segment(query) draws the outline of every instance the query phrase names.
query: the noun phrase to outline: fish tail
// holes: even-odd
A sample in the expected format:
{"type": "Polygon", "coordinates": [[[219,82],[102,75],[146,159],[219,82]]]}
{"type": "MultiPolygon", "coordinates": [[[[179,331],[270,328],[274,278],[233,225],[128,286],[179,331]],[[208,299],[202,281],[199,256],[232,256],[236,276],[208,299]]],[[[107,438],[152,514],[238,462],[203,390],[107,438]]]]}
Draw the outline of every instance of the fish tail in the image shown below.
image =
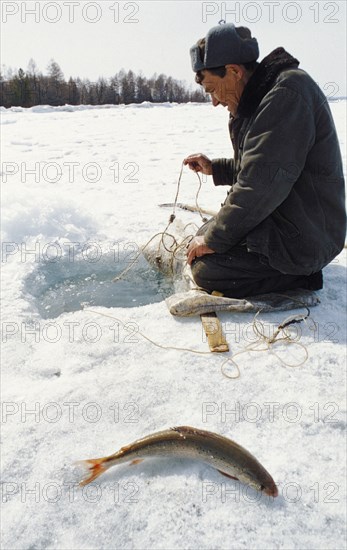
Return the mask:
{"type": "Polygon", "coordinates": [[[84,467],[90,473],[86,477],[81,480],[79,484],[80,486],[84,486],[93,481],[108,469],[108,467],[103,465],[103,462],[105,462],[106,458],[100,458],[96,459],[90,459],[79,461],[76,464],[84,467]]]}

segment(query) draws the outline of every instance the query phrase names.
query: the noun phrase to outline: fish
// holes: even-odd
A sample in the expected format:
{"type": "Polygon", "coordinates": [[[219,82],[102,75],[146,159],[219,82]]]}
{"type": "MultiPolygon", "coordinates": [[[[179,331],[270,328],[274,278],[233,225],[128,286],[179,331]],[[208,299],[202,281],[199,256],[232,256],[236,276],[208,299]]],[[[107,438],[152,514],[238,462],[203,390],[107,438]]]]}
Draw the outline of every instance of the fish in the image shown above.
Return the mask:
{"type": "Polygon", "coordinates": [[[122,448],[110,456],[80,461],[77,463],[87,468],[89,475],[80,481],[80,486],[86,485],[97,478],[112,466],[131,461],[131,464],[136,464],[149,457],[180,458],[199,460],[210,465],[225,476],[238,480],[272,497],[278,496],[278,489],[272,477],[257,459],[247,450],[233,440],[215,433],[187,426],[174,427],[148,435],[122,448]]]}
{"type": "Polygon", "coordinates": [[[159,233],[150,240],[146,245],[141,248],[143,255],[151,267],[159,271],[164,275],[176,278],[181,277],[182,271],[186,262],[186,246],[197,230],[192,231],[190,223],[186,228],[181,220],[175,218],[173,222],[168,226],[164,233],[159,233]]]}
{"type": "MultiPolygon", "coordinates": [[[[318,305],[320,301],[314,291],[299,289],[278,293],[271,293],[239,299],[222,296],[212,295],[202,289],[196,288],[197,289],[190,288],[188,291],[178,292],[164,299],[171,314],[175,316],[184,317],[199,315],[211,312],[227,311],[236,312],[272,312],[292,310],[301,307],[313,307],[318,305]]],[[[299,318],[295,315],[295,322],[300,322],[304,318],[299,318]]]]}

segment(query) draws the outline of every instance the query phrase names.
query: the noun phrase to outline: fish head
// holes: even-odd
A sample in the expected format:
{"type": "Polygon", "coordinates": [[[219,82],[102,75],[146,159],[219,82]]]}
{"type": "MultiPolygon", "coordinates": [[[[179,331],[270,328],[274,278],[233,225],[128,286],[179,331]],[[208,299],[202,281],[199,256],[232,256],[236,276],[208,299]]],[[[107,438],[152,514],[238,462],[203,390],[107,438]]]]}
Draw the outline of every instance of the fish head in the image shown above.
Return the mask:
{"type": "Polygon", "coordinates": [[[267,495],[274,497],[274,498],[278,496],[278,489],[275,483],[271,477],[270,480],[267,480],[261,485],[260,490],[264,492],[267,495]]]}
{"type": "Polygon", "coordinates": [[[274,497],[278,497],[278,489],[273,479],[269,473],[261,466],[260,468],[250,469],[243,469],[242,474],[237,476],[241,481],[245,482],[252,487],[257,490],[262,492],[267,495],[274,497]]]}

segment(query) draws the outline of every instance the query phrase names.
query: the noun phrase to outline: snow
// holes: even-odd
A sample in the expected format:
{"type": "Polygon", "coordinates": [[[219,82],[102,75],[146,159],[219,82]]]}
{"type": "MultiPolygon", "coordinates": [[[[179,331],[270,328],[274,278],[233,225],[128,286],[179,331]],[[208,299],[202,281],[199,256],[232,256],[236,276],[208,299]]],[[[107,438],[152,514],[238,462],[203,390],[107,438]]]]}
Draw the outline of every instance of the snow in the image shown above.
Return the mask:
{"type": "MultiPolygon", "coordinates": [[[[66,104],[61,106],[39,105],[28,108],[18,107],[9,107],[11,108],[0,107],[0,111],[8,113],[12,112],[16,113],[21,112],[50,113],[55,112],[76,112],[88,110],[113,109],[117,109],[150,108],[154,108],[157,106],[169,108],[173,108],[179,104],[172,102],[166,102],[159,104],[155,104],[148,101],[145,101],[141,103],[133,103],[125,105],[124,104],[118,105],[111,104],[97,105],[72,105],[66,104]]],[[[199,104],[189,103],[187,105],[195,105],[199,106],[199,104]]]]}
{"type": "MultiPolygon", "coordinates": [[[[50,281],[62,285],[69,272],[91,278],[102,264],[109,273],[120,273],[150,236],[166,227],[170,209],[157,208],[160,203],[173,202],[182,160],[188,154],[200,151],[211,157],[230,156],[226,111],[206,105],[145,105],[135,106],[2,108],[2,333],[2,543],[4,548],[90,549],[94,548],[155,549],[264,549],[339,549],[344,547],[345,521],[345,401],[346,291],[345,250],[324,270],[325,286],[319,294],[322,303],[311,311],[311,321],[294,329],[297,341],[308,349],[308,361],[295,369],[284,365],[279,358],[296,365],[303,359],[304,349],[298,345],[277,344],[274,351],[238,355],[241,377],[233,380],[222,376],[221,367],[225,356],[161,349],[142,337],[141,333],[160,345],[208,351],[199,318],[180,319],[171,317],[163,300],[141,306],[129,300],[130,307],[108,307],[103,303],[86,306],[85,310],[43,313],[39,302],[49,271],[50,281]],[[180,460],[152,459],[135,466],[116,466],[83,490],[77,486],[81,474],[74,461],[108,455],[143,435],[177,425],[189,425],[221,433],[243,445],[261,461],[277,482],[281,494],[274,500],[224,477],[203,463],[180,460]]],[[[252,342],[252,314],[219,314],[233,354],[252,342]]],[[[200,206],[217,210],[226,190],[213,187],[209,178],[204,179],[199,199],[200,206]]],[[[194,204],[198,183],[196,175],[184,169],[179,201],[194,204]]],[[[346,130],[345,125],[346,101],[331,104],[345,163],[346,130]]],[[[288,314],[261,314],[266,330],[271,332],[288,314]]],[[[146,289],[147,276],[140,263],[135,266],[135,284],[146,289]]],[[[178,216],[183,223],[202,223],[198,215],[179,210],[178,216]]]]}

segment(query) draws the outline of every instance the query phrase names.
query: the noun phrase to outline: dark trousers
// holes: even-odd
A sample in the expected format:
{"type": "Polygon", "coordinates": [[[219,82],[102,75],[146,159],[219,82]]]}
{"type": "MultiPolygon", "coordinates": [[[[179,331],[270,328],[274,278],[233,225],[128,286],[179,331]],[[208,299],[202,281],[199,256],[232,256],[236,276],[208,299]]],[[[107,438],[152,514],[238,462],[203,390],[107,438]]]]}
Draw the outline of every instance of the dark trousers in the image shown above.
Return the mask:
{"type": "MultiPolygon", "coordinates": [[[[205,255],[194,260],[191,267],[193,277],[198,286],[210,292],[219,291],[228,297],[241,298],[274,292],[279,292],[301,288],[313,290],[320,290],[323,286],[322,271],[309,276],[283,274],[270,266],[266,257],[248,250],[245,242],[234,247],[224,254],[217,253],[205,255]]],[[[197,235],[203,235],[207,228],[206,224],[198,230],[197,235]]]]}

